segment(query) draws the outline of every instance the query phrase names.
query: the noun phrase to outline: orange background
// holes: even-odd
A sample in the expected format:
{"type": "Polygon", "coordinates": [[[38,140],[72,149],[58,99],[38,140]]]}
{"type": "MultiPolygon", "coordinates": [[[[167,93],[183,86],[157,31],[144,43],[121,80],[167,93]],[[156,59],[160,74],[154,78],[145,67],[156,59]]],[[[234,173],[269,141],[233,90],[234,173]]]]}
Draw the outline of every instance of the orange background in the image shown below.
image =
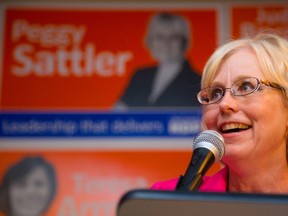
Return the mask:
{"type": "MultiPolygon", "coordinates": [[[[77,213],[74,215],[79,215],[82,207],[88,204],[93,206],[97,205],[99,212],[95,215],[104,216],[110,216],[114,215],[116,206],[121,196],[126,192],[133,189],[145,188],[149,189],[154,182],[176,178],[184,174],[191,158],[191,151],[180,151],[176,150],[172,151],[137,151],[130,150],[126,151],[60,151],[38,152],[33,151],[25,152],[18,152],[0,151],[1,162],[0,167],[0,176],[1,178],[9,167],[24,156],[31,155],[41,155],[55,167],[58,184],[56,195],[53,202],[46,215],[60,215],[59,212],[63,211],[61,215],[73,215],[71,212],[77,213]],[[77,174],[83,176],[85,180],[81,187],[77,187],[72,177],[77,174]],[[69,199],[74,201],[72,206],[67,204],[69,199]]],[[[220,164],[214,164],[208,173],[210,175],[214,173],[220,168],[220,164]]],[[[91,209],[83,215],[91,215],[91,209]]]]}
{"type": "MultiPolygon", "coordinates": [[[[1,106],[3,110],[12,109],[20,110],[31,109],[35,110],[52,109],[76,109],[80,110],[92,109],[94,110],[111,108],[120,96],[135,69],[141,66],[151,65],[155,63],[147,49],[144,43],[146,28],[150,19],[158,10],[156,9],[111,9],[59,9],[44,8],[26,9],[8,8],[6,12],[5,26],[6,26],[4,46],[3,48],[3,75],[1,101],[1,106]],[[22,37],[17,41],[12,41],[11,35],[13,21],[23,19],[32,24],[42,25],[49,24],[71,24],[77,26],[84,25],[87,29],[83,40],[79,46],[82,51],[89,42],[95,45],[95,54],[106,51],[112,52],[114,54],[125,51],[133,53],[133,59],[127,62],[127,67],[123,76],[102,77],[96,74],[92,76],[79,76],[71,75],[64,77],[59,76],[56,70],[52,76],[44,77],[40,77],[33,74],[23,77],[17,77],[11,73],[11,69],[12,65],[19,65],[13,58],[13,51],[20,44],[31,44],[34,48],[33,55],[40,51],[47,51],[54,52],[58,49],[55,47],[48,48],[29,41],[22,37]]],[[[217,35],[217,14],[215,9],[204,9],[182,8],[168,11],[184,16],[190,24],[191,28],[191,46],[187,53],[187,57],[191,64],[195,65],[200,74],[205,62],[216,46],[218,40],[217,35]]],[[[72,46],[68,46],[64,49],[70,50],[72,46]]]]}
{"type": "Polygon", "coordinates": [[[231,10],[231,14],[232,20],[230,24],[232,32],[233,37],[237,38],[243,36],[257,33],[258,31],[269,30],[275,30],[282,34],[288,39],[288,26],[287,15],[288,5],[282,4],[276,5],[278,4],[267,4],[265,5],[258,6],[251,5],[233,6],[231,10]],[[245,31],[241,30],[244,24],[251,27],[245,31]],[[259,21],[259,17],[264,17],[259,15],[259,14],[264,12],[266,20],[261,18],[259,21]],[[280,14],[282,14],[281,18],[277,20],[277,17],[281,17],[280,14]],[[284,12],[287,14],[283,17],[284,12]]]}

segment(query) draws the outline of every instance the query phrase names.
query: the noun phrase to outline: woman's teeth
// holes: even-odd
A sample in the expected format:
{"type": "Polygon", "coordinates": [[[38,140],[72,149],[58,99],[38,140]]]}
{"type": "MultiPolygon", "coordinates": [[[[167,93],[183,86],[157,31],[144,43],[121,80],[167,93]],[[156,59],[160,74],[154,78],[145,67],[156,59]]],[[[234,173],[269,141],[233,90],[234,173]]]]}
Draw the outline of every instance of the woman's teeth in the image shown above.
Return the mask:
{"type": "Polygon", "coordinates": [[[250,126],[245,124],[237,123],[228,123],[230,124],[226,124],[221,127],[222,132],[225,133],[233,132],[237,132],[241,130],[246,130],[250,128],[250,126]]]}

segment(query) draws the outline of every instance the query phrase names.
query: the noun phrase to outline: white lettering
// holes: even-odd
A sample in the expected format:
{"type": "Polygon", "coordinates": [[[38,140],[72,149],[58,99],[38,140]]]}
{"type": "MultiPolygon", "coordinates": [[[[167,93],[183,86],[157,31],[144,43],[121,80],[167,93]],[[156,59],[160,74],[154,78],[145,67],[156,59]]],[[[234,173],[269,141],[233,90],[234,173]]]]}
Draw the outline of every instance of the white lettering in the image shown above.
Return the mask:
{"type": "Polygon", "coordinates": [[[45,51],[40,52],[36,53],[35,58],[36,56],[36,62],[34,67],[35,73],[36,74],[39,76],[52,76],[54,71],[54,56],[51,52],[45,51]]]}
{"type": "Polygon", "coordinates": [[[59,75],[64,77],[69,75],[68,72],[68,68],[66,63],[69,59],[69,55],[68,54],[64,49],[61,49],[56,52],[56,59],[58,60],[56,64],[58,65],[56,67],[59,74],[59,75]]]}
{"type": "Polygon", "coordinates": [[[63,200],[63,201],[60,206],[59,211],[57,215],[60,216],[78,216],[77,212],[76,203],[75,203],[73,198],[69,196],[66,196],[63,200]]]}
{"type": "Polygon", "coordinates": [[[117,56],[117,62],[116,66],[117,66],[116,70],[120,76],[123,75],[126,70],[126,64],[129,60],[133,59],[131,58],[133,57],[131,52],[120,52],[117,56]]]}
{"type": "Polygon", "coordinates": [[[78,127],[76,123],[72,121],[64,121],[60,120],[50,121],[38,121],[34,120],[20,121],[11,121],[4,119],[1,126],[3,130],[3,134],[11,135],[32,134],[58,134],[73,135],[77,133],[78,131],[78,127]]]}
{"type": "Polygon", "coordinates": [[[122,193],[124,191],[134,187],[140,187],[147,188],[148,185],[147,180],[141,177],[127,178],[112,177],[106,178],[92,178],[82,173],[75,173],[72,177],[75,187],[75,192],[78,194],[83,194],[93,196],[91,195],[100,194],[113,195],[122,193]]]}
{"type": "Polygon", "coordinates": [[[85,50],[85,68],[86,74],[91,76],[93,71],[93,57],[95,50],[93,45],[91,44],[92,45],[87,45],[86,49],[85,50]]]}
{"type": "Polygon", "coordinates": [[[114,203],[102,201],[82,201],[78,203],[70,196],[66,196],[63,200],[58,211],[57,216],[89,216],[87,215],[97,216],[101,215],[102,216],[112,216],[115,211],[115,205],[112,204],[114,203]]]}
{"type": "MultiPolygon", "coordinates": [[[[253,23],[248,22],[244,22],[240,27],[240,34],[241,36],[254,35],[258,33],[256,32],[260,32],[268,28],[264,25],[265,26],[258,26],[253,23]]],[[[278,33],[283,35],[284,37],[288,38],[288,28],[285,26],[276,26],[278,27],[274,27],[273,30],[278,33]]]]}
{"type": "Polygon", "coordinates": [[[127,66],[128,61],[133,58],[132,52],[120,52],[116,54],[108,51],[105,51],[96,53],[95,48],[93,44],[87,44],[83,51],[78,46],[74,47],[70,50],[60,48],[54,52],[52,51],[45,50],[34,52],[35,49],[33,45],[23,44],[18,46],[14,49],[13,56],[16,64],[12,65],[12,73],[16,76],[28,76],[32,74],[41,77],[53,76],[57,74],[62,77],[72,76],[76,76],[80,77],[96,75],[103,77],[119,76],[123,76],[127,66]]]}
{"type": "Polygon", "coordinates": [[[80,124],[80,129],[82,133],[91,133],[96,134],[105,133],[107,132],[109,128],[109,124],[108,121],[100,121],[96,122],[91,120],[82,120],[80,124]]]}
{"type": "Polygon", "coordinates": [[[71,44],[75,45],[80,44],[84,37],[86,30],[85,26],[65,25],[46,24],[42,25],[38,24],[31,24],[25,20],[17,19],[19,20],[14,21],[12,27],[12,39],[15,43],[22,38],[31,43],[37,43],[44,47],[59,46],[57,47],[63,46],[67,46],[71,44]]]}
{"type": "Polygon", "coordinates": [[[73,68],[73,71],[76,76],[80,76],[83,75],[83,71],[81,67],[81,63],[83,60],[83,55],[82,51],[78,49],[74,49],[71,53],[71,65],[72,63],[71,67],[73,68]]]}
{"type": "Polygon", "coordinates": [[[128,51],[121,51],[113,52],[105,50],[96,52],[95,44],[89,43],[81,45],[86,32],[86,27],[82,25],[78,26],[65,24],[58,25],[49,23],[45,24],[31,23],[23,19],[18,19],[12,23],[12,39],[14,43],[18,42],[13,51],[13,58],[14,62],[11,67],[12,74],[19,77],[34,75],[38,77],[51,77],[57,75],[61,77],[67,77],[71,76],[82,77],[98,76],[102,77],[123,76],[127,69],[128,62],[133,59],[133,53],[128,51]],[[42,45],[42,49],[37,48],[42,45]]]}
{"type": "Polygon", "coordinates": [[[25,27],[29,24],[24,20],[18,20],[14,22],[12,26],[12,39],[14,42],[18,41],[21,37],[22,33],[24,32],[27,27],[25,27]]]}
{"type": "Polygon", "coordinates": [[[113,72],[113,65],[115,64],[115,60],[113,54],[109,52],[103,52],[98,55],[98,58],[95,58],[95,66],[98,70],[99,74],[101,74],[103,76],[111,76],[113,72]]]}
{"type": "Polygon", "coordinates": [[[109,216],[114,215],[116,206],[116,202],[120,197],[123,193],[123,192],[136,187],[139,188],[147,188],[148,184],[145,178],[139,177],[92,177],[80,172],[81,173],[75,173],[71,175],[72,179],[74,183],[74,190],[69,191],[72,194],[67,194],[60,202],[60,206],[56,216],[80,216],[97,215],[109,216]]]}
{"type": "Polygon", "coordinates": [[[287,24],[288,22],[288,9],[285,9],[281,11],[270,11],[263,9],[259,9],[257,18],[257,22],[260,24],[276,25],[283,24],[287,24]]]}
{"type": "Polygon", "coordinates": [[[13,50],[13,57],[17,64],[21,64],[19,65],[12,65],[12,72],[14,75],[22,77],[23,76],[29,76],[32,71],[32,67],[33,63],[29,56],[25,56],[33,52],[34,48],[31,46],[27,44],[24,44],[19,46],[13,50]]]}

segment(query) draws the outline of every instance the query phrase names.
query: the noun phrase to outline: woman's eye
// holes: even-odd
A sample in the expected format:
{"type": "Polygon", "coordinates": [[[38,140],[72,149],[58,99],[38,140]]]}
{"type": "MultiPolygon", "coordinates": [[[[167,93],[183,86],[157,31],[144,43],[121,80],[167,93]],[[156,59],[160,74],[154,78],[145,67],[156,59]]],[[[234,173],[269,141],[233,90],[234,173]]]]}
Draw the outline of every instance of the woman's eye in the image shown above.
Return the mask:
{"type": "Polygon", "coordinates": [[[211,90],[210,95],[210,100],[214,100],[222,97],[222,89],[218,88],[214,88],[216,89],[211,90]]]}
{"type": "Polygon", "coordinates": [[[254,90],[255,88],[255,87],[251,82],[245,81],[247,82],[242,82],[237,88],[237,92],[249,92],[254,90]]]}

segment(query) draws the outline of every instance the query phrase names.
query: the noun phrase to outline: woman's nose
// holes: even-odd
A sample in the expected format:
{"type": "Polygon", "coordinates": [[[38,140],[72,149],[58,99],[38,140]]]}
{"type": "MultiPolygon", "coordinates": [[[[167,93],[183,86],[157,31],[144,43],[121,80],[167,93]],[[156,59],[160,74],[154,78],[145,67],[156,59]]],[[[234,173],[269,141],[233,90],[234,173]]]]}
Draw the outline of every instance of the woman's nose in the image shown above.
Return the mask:
{"type": "Polygon", "coordinates": [[[231,89],[226,89],[226,90],[220,102],[219,103],[219,107],[220,111],[225,113],[230,112],[237,112],[239,110],[238,103],[239,102],[236,96],[234,96],[230,90],[231,89]]]}

